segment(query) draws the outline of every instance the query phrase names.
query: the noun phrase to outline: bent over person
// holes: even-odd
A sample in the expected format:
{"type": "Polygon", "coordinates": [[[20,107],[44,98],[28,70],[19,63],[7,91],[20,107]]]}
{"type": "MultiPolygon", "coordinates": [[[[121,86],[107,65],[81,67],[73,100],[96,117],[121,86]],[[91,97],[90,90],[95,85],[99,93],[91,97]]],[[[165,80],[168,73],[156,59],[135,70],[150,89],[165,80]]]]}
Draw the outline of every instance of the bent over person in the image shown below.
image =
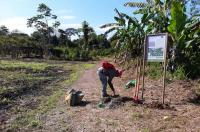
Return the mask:
{"type": "Polygon", "coordinates": [[[124,70],[118,71],[120,70],[116,70],[114,66],[106,61],[107,62],[103,62],[102,66],[99,68],[98,69],[97,73],[102,84],[102,97],[107,97],[108,95],[106,90],[107,88],[107,84],[109,85],[112,91],[114,96],[115,96],[115,91],[114,87],[112,83],[112,79],[115,77],[121,77],[122,74],[124,70]]]}

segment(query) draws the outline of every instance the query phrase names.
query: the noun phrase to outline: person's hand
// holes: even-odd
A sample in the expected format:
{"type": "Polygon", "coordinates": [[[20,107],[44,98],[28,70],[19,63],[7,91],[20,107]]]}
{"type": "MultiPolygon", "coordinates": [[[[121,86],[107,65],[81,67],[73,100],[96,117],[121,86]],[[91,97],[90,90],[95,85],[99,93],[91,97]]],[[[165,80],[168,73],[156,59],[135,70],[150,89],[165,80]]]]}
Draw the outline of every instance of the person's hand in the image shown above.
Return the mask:
{"type": "Polygon", "coordinates": [[[119,72],[119,76],[121,79],[122,74],[125,70],[125,69],[121,70],[119,72]]]}

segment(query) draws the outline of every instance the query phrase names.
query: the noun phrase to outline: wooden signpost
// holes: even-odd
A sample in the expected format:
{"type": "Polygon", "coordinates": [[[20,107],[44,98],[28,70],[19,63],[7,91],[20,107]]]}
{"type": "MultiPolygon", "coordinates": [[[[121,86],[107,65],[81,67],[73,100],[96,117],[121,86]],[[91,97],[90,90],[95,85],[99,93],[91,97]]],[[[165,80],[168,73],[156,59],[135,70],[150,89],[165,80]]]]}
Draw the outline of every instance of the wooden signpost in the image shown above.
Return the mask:
{"type": "Polygon", "coordinates": [[[153,62],[164,62],[163,82],[162,102],[164,105],[165,100],[165,86],[166,70],[167,52],[168,34],[166,33],[161,33],[157,34],[152,34],[148,35],[145,37],[144,50],[143,62],[142,79],[142,100],[144,97],[143,98],[144,92],[144,87],[145,83],[144,79],[145,67],[145,63],[146,61],[153,62]]]}

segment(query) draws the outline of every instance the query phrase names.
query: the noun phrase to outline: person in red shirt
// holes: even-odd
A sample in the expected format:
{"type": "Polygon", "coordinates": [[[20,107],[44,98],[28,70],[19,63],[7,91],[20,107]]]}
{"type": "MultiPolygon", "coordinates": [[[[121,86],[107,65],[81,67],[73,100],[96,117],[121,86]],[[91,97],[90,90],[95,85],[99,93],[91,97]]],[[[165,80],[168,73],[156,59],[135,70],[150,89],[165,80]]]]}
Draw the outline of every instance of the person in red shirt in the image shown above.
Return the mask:
{"type": "Polygon", "coordinates": [[[120,70],[120,71],[115,68],[113,64],[112,66],[112,64],[107,62],[108,61],[103,62],[101,67],[99,68],[98,69],[97,73],[102,84],[102,97],[107,97],[108,95],[106,90],[107,88],[107,82],[110,87],[112,91],[114,96],[115,96],[115,90],[113,85],[112,80],[114,77],[121,77],[122,74],[124,70],[120,70]]]}

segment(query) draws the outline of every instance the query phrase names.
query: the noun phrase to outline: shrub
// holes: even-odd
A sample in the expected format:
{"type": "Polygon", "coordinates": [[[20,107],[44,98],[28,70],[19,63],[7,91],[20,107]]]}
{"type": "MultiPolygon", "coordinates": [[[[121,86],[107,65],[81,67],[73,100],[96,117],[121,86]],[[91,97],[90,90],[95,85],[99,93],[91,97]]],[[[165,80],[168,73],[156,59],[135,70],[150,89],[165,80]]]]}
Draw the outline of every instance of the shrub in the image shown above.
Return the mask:
{"type": "Polygon", "coordinates": [[[80,52],[80,59],[83,60],[88,60],[93,58],[88,54],[91,52],[87,51],[84,51],[84,50],[80,52]]]}
{"type": "Polygon", "coordinates": [[[65,59],[70,60],[80,60],[80,52],[78,48],[66,48],[65,51],[65,59]]]}
{"type": "Polygon", "coordinates": [[[186,74],[183,66],[179,66],[175,71],[173,74],[172,74],[175,79],[183,80],[186,79],[186,74]]]}
{"type": "Polygon", "coordinates": [[[91,52],[90,50],[89,56],[93,57],[93,58],[98,56],[99,53],[98,50],[92,50],[91,52]]]}
{"type": "Polygon", "coordinates": [[[98,53],[99,56],[107,56],[113,54],[115,52],[114,49],[110,48],[106,49],[100,49],[98,53]]]}

